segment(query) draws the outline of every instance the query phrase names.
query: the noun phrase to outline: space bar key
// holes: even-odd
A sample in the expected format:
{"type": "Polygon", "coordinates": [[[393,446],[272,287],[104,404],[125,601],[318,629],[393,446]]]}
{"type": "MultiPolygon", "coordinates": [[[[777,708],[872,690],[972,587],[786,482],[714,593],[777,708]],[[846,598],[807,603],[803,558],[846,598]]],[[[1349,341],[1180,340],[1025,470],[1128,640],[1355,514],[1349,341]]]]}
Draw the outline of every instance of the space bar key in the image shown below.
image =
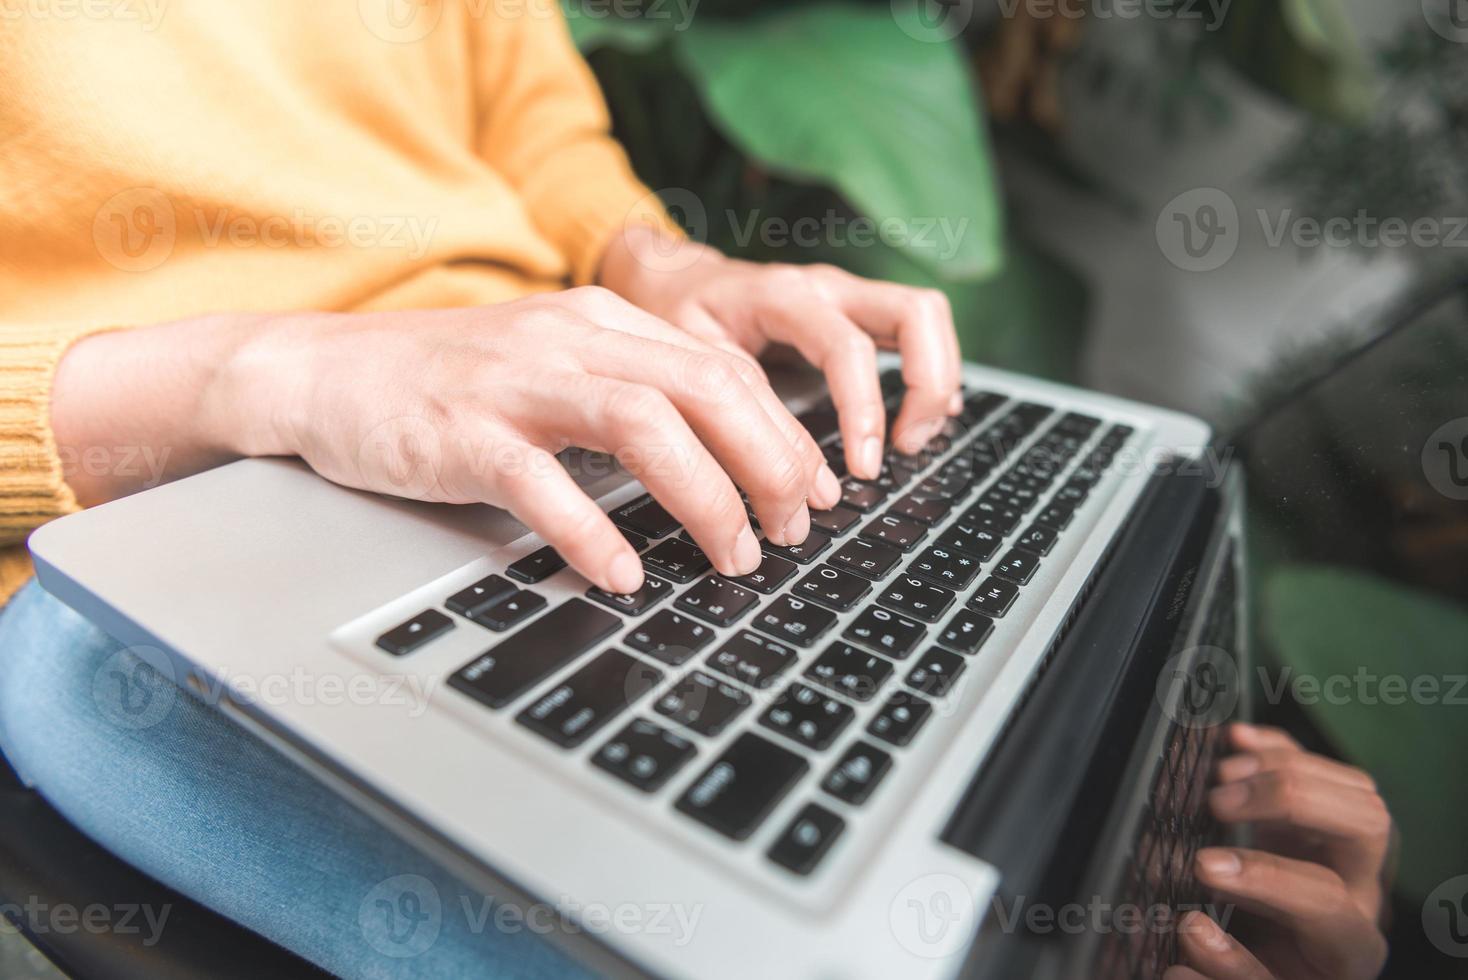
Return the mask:
{"type": "Polygon", "coordinates": [[[500,708],[514,700],[532,686],[616,632],[623,624],[620,618],[580,598],[572,598],[505,639],[458,670],[449,679],[450,686],[492,708],[500,708]]]}

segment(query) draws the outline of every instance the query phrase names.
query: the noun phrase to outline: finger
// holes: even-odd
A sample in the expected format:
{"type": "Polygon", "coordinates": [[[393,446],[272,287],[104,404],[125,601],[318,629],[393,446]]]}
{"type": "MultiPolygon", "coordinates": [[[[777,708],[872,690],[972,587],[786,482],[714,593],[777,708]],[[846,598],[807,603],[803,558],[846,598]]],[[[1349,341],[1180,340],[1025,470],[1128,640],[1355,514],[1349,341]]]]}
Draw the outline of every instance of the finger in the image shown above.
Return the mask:
{"type": "Polygon", "coordinates": [[[902,452],[917,453],[941,428],[960,389],[961,357],[949,302],[942,292],[864,279],[839,269],[822,266],[816,270],[844,313],[885,347],[896,347],[902,355],[902,374],[907,390],[893,429],[893,441],[902,452]]]}
{"type": "Polygon", "coordinates": [[[1218,763],[1218,778],[1221,783],[1240,781],[1261,772],[1274,772],[1293,771],[1372,792],[1376,790],[1375,782],[1369,774],[1349,765],[1312,753],[1270,748],[1231,756],[1218,763]]]}
{"type": "Polygon", "coordinates": [[[1247,751],[1271,748],[1286,751],[1304,752],[1304,750],[1296,740],[1280,729],[1268,726],[1260,726],[1243,723],[1234,723],[1229,726],[1229,738],[1234,747],[1247,751]]]}
{"type": "MultiPolygon", "coordinates": [[[[798,531],[803,516],[808,531],[808,516],[802,506],[807,495],[814,505],[827,509],[840,500],[840,485],[813,439],[774,392],[764,372],[750,355],[728,342],[717,348],[604,290],[577,289],[562,294],[572,299],[572,308],[594,324],[622,334],[629,333],[649,341],[677,347],[713,360],[724,359],[768,421],[753,419],[761,428],[748,434],[751,439],[770,449],[778,446],[769,440],[769,424],[797,457],[806,477],[798,503],[764,512],[756,503],[756,511],[776,544],[797,543],[805,538],[805,530],[796,538],[785,531],[793,518],[798,531]]],[[[636,374],[623,370],[615,375],[641,383],[656,384],[682,406],[736,393],[726,371],[713,364],[695,364],[689,387],[670,389],[656,381],[658,361],[631,362],[636,374]]],[[[746,491],[752,488],[743,480],[747,467],[728,470],[746,491]]],[[[725,429],[734,421],[725,419],[716,428],[725,429]]],[[[629,364],[625,357],[617,361],[625,367],[629,364]]],[[[588,369],[605,374],[589,363],[588,369]]]]}
{"type": "Polygon", "coordinates": [[[800,543],[810,531],[807,494],[818,476],[816,463],[804,457],[786,439],[751,392],[734,360],[711,350],[706,353],[612,331],[598,331],[577,347],[585,369],[592,374],[656,388],[671,402],[732,479],[746,490],[767,536],[777,544],[800,543]]]}
{"type": "Polygon", "coordinates": [[[1181,965],[1175,965],[1168,968],[1163,975],[1162,980],[1212,980],[1203,974],[1187,966],[1181,965]]]}
{"type": "Polygon", "coordinates": [[[1212,789],[1209,794],[1209,808],[1216,819],[1225,824],[1248,822],[1288,830],[1292,836],[1323,835],[1318,849],[1322,860],[1342,877],[1360,901],[1374,903],[1381,867],[1390,842],[1391,816],[1376,792],[1297,769],[1268,771],[1212,789]]]}
{"type": "Polygon", "coordinates": [[[584,373],[565,376],[520,394],[516,407],[518,417],[536,420],[528,425],[543,443],[568,443],[615,456],[688,531],[723,575],[745,575],[757,568],[761,560],[759,547],[733,482],[695,434],[672,402],[657,388],[584,373]]]}
{"type": "Polygon", "coordinates": [[[1202,976],[1209,980],[1275,980],[1270,971],[1250,952],[1205,914],[1192,911],[1181,920],[1179,931],[1179,943],[1182,961],[1194,976],[1202,976]]]}
{"type": "Polygon", "coordinates": [[[496,440],[491,455],[495,472],[486,480],[478,479],[472,481],[489,489],[484,501],[506,508],[556,550],[576,571],[604,590],[619,593],[635,592],[643,583],[643,570],[639,557],[603,511],[583,491],[555,457],[543,449],[518,440],[496,440]]]}
{"type": "MultiPolygon", "coordinates": [[[[877,373],[875,342],[850,319],[807,287],[782,300],[776,296],[759,307],[759,318],[766,336],[795,347],[805,359],[821,370],[825,376],[837,414],[849,471],[861,479],[877,479],[881,471],[886,413],[877,373]]],[[[804,280],[782,280],[791,283],[804,280]]]]}

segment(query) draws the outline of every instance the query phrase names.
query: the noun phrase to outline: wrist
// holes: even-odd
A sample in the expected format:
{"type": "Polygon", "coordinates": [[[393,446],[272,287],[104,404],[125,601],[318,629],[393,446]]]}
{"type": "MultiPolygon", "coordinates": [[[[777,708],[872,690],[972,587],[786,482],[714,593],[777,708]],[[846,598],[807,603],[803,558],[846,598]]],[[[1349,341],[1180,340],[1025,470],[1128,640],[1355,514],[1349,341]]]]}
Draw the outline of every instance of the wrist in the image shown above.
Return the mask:
{"type": "Polygon", "coordinates": [[[634,304],[650,309],[657,305],[657,299],[677,285],[692,269],[728,261],[718,250],[662,228],[639,224],[632,224],[619,230],[608,243],[598,269],[597,284],[611,290],[634,304]]]}
{"type": "Polygon", "coordinates": [[[201,420],[210,440],[224,453],[233,456],[299,455],[307,414],[308,387],[314,371],[312,362],[324,316],[312,314],[234,316],[227,332],[231,335],[216,378],[201,401],[201,420]]]}

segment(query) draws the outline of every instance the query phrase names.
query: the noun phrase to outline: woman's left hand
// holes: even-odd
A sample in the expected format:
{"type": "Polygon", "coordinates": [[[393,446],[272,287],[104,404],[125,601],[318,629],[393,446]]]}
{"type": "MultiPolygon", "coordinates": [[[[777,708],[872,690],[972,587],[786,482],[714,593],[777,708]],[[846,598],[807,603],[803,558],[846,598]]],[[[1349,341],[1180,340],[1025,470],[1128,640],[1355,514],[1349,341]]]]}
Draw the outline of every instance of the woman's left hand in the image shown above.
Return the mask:
{"type": "Polygon", "coordinates": [[[761,264],[731,259],[706,245],[667,237],[644,226],[633,226],[614,239],[602,262],[599,282],[635,304],[712,345],[753,359],[774,343],[788,344],[824,373],[838,414],[848,470],[860,478],[875,479],[882,463],[886,421],[876,365],[877,349],[900,351],[907,394],[893,426],[892,442],[903,452],[915,452],[940,430],[947,418],[961,412],[959,345],[946,296],[940,291],[867,280],[828,265],[761,264]]]}
{"type": "Polygon", "coordinates": [[[1219,763],[1219,784],[1208,796],[1211,812],[1221,823],[1253,826],[1258,849],[1214,847],[1198,852],[1197,875],[1224,906],[1239,914],[1226,931],[1198,911],[1183,918],[1179,938],[1183,964],[1169,969],[1163,980],[1369,980],[1381,973],[1388,946],[1379,924],[1385,898],[1383,875],[1392,835],[1392,820],[1368,773],[1305,751],[1289,736],[1278,729],[1238,724],[1231,726],[1228,738],[1238,752],[1219,763]]]}

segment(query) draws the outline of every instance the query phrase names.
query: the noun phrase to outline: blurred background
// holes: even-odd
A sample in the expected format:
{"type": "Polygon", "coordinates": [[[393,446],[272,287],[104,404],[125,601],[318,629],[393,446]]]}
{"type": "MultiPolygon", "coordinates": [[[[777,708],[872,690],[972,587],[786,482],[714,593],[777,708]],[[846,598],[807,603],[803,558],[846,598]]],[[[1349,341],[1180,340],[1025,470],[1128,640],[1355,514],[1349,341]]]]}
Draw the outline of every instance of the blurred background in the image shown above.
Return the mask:
{"type": "Polygon", "coordinates": [[[692,235],[746,258],[835,263],[862,274],[942,287],[953,301],[968,358],[1197,413],[1238,438],[1225,447],[1249,464],[1256,712],[1309,744],[1371,771],[1401,828],[1389,977],[1468,977],[1468,686],[1468,551],[1468,321],[1461,282],[1468,269],[1468,9],[1464,0],[649,0],[564,0],[572,28],[608,94],[617,130],[640,172],[692,235]],[[1281,695],[1280,683],[1299,676],[1356,678],[1347,695],[1328,699],[1281,695]],[[1436,678],[1437,694],[1379,697],[1382,677],[1436,678]],[[1412,325],[1346,369],[1341,356],[1396,325],[1412,325]],[[1278,397],[1334,367],[1334,378],[1281,410],[1278,397]]]}

